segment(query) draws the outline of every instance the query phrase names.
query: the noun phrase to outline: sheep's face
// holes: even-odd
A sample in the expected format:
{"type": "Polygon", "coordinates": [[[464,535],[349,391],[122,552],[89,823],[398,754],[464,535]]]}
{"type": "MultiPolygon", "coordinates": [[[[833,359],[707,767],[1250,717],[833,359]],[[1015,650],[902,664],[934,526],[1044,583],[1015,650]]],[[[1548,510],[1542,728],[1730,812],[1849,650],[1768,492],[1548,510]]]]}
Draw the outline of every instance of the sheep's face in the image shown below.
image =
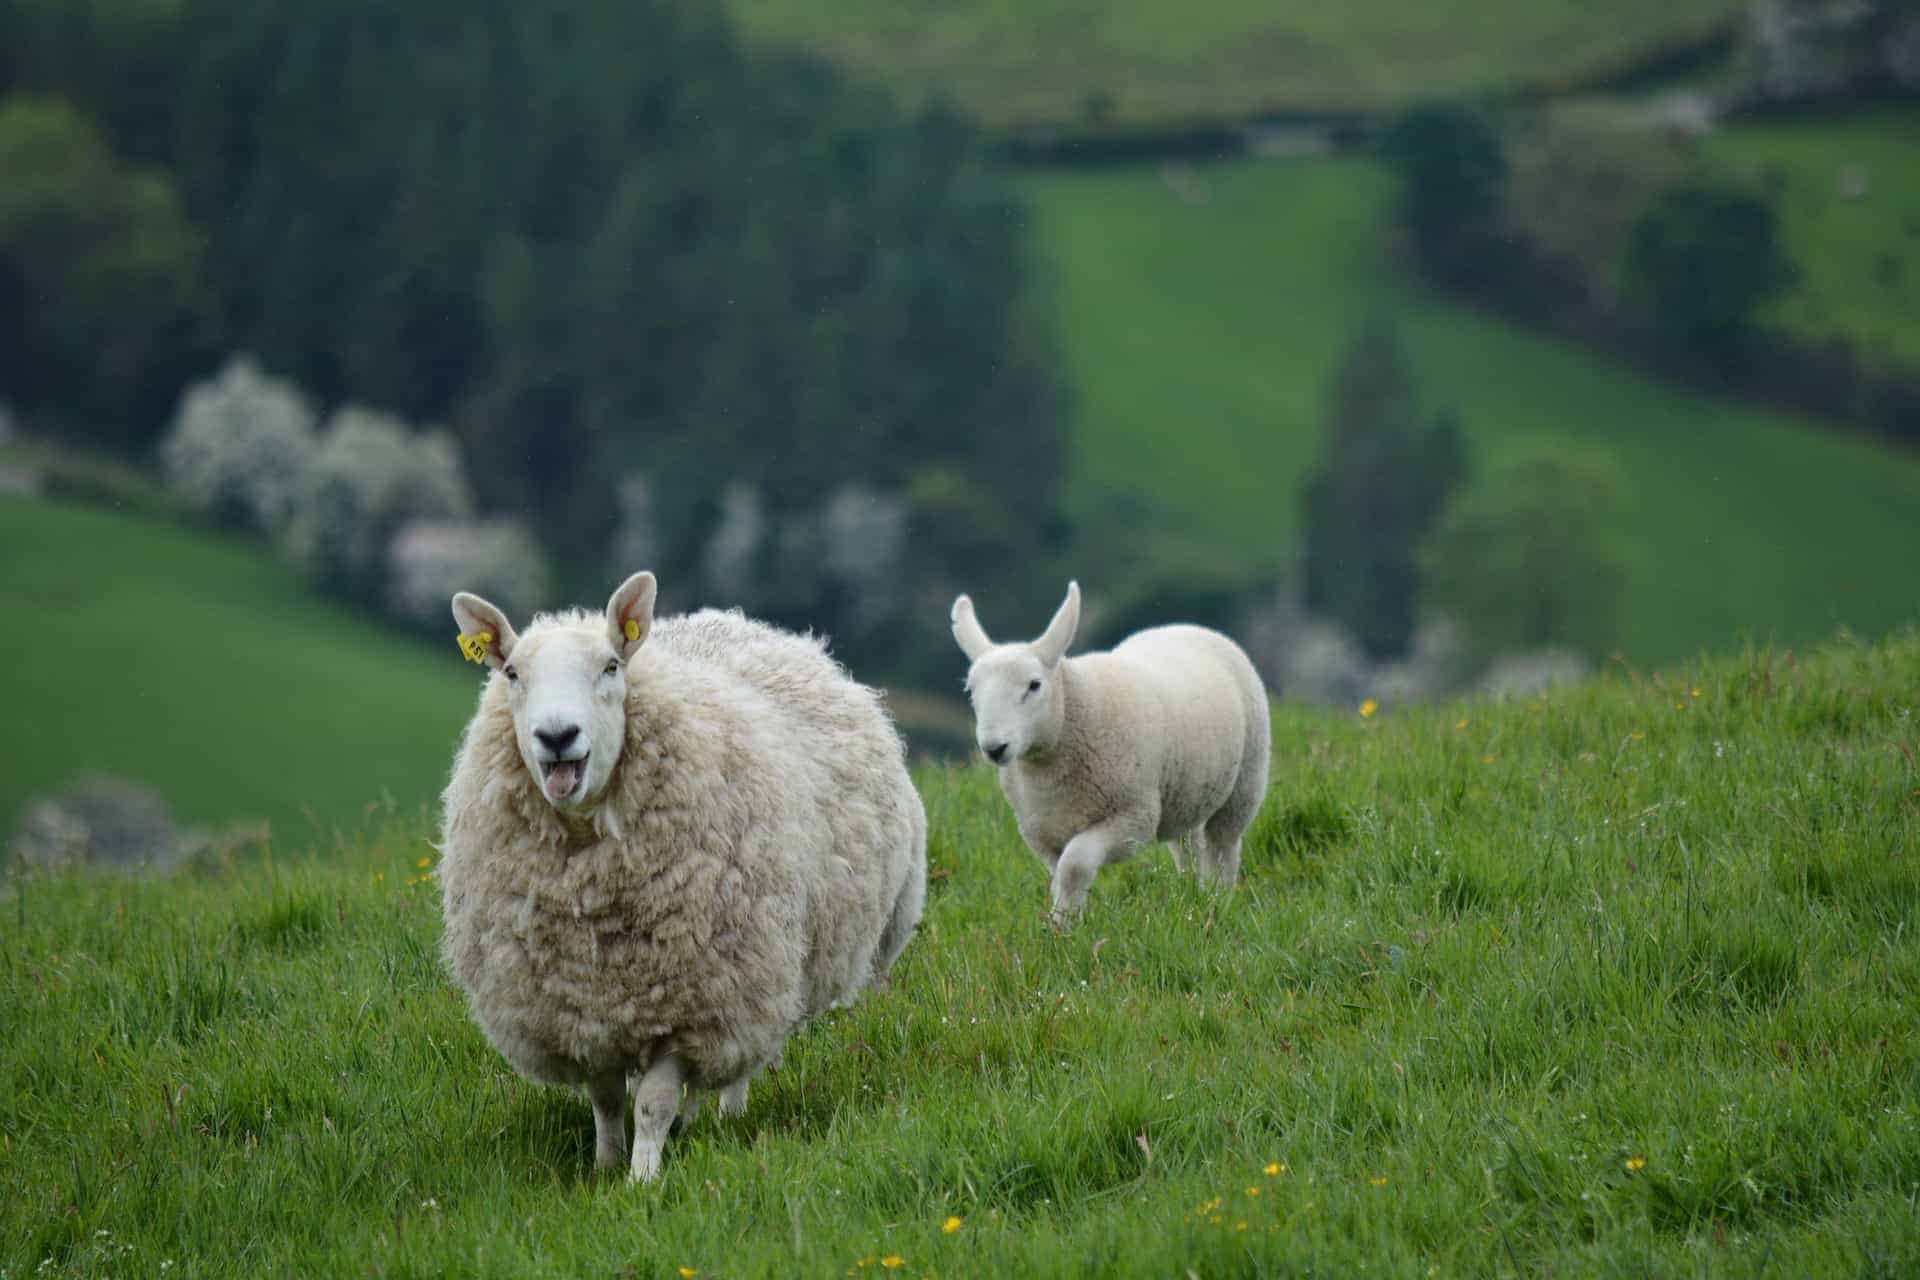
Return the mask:
{"type": "Polygon", "coordinates": [[[505,683],[518,747],[524,763],[547,801],[562,812],[591,808],[603,795],[624,748],[628,662],[643,643],[651,625],[656,583],[650,572],[631,576],[610,598],[603,626],[579,615],[537,625],[523,638],[516,635],[500,609],[466,592],[453,597],[453,610],[465,644],[469,643],[505,683]]]}
{"type": "Polygon", "coordinates": [[[1045,664],[1030,645],[995,646],[971,665],[965,685],[974,711],[977,742],[982,752],[996,765],[1005,765],[1050,747],[1058,737],[1062,709],[1057,665],[1045,664]]]}
{"type": "Polygon", "coordinates": [[[625,742],[626,665],[597,628],[567,626],[531,632],[519,642],[502,669],[522,760],[549,802],[558,810],[569,811],[593,805],[605,789],[625,742]]]}
{"type": "Polygon", "coordinates": [[[1043,635],[1029,644],[994,645],[979,624],[969,597],[961,595],[953,606],[952,621],[955,638],[971,662],[965,686],[973,706],[977,744],[990,761],[1001,767],[1050,748],[1057,741],[1065,713],[1060,664],[1077,627],[1079,604],[1078,585],[1070,582],[1067,597],[1043,635]]]}

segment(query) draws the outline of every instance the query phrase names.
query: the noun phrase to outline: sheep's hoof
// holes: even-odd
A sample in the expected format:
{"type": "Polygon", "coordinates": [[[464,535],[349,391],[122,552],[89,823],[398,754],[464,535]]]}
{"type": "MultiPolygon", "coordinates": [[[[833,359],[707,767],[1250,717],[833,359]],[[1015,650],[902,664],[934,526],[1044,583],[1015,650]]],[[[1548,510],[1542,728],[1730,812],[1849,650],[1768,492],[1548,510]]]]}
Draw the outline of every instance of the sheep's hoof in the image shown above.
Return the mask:
{"type": "Polygon", "coordinates": [[[632,1154],[629,1182],[633,1184],[641,1184],[654,1181],[660,1172],[661,1164],[661,1144],[641,1142],[636,1144],[632,1154]]]}

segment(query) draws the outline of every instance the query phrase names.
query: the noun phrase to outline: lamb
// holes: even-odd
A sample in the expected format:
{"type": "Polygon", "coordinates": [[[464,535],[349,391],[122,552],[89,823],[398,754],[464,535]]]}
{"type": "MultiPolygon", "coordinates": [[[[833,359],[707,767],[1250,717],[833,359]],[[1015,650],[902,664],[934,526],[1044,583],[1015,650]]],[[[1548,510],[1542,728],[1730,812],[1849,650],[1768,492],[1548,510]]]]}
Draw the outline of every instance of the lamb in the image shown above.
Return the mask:
{"type": "Polygon", "coordinates": [[[541,1081],[583,1085],[594,1110],[598,1166],[627,1162],[624,1114],[629,1076],[634,1077],[631,1180],[655,1178],[666,1137],[697,1108],[697,1090],[718,1090],[723,1113],[743,1111],[751,1076],[778,1061],[785,1040],[808,1018],[882,983],[916,928],[926,893],[926,813],[905,767],[903,745],[875,692],[854,682],[818,641],[713,609],[654,622],[656,579],[643,571],[619,586],[602,616],[580,611],[539,617],[519,636],[498,608],[466,592],[452,597],[463,650],[492,669],[442,795],[443,954],[485,1035],[519,1073],[541,1081]]]}
{"type": "Polygon", "coordinates": [[[1237,882],[1242,837],[1263,802],[1268,782],[1271,723],[1264,685],[1242,648],[1217,631],[1188,624],[1138,631],[1112,650],[1063,658],[1078,626],[1081,592],[1073,581],[1044,635],[1029,644],[994,644],[979,625],[970,597],[960,594],[951,610],[952,633],[971,665],[966,679],[980,749],[999,769],[999,780],[1026,843],[1052,870],[1052,919],[1063,927],[1082,913],[1090,884],[1101,866],[1127,857],[1149,840],[1183,841],[1192,849],[1197,875],[1226,890],[1237,882]]]}

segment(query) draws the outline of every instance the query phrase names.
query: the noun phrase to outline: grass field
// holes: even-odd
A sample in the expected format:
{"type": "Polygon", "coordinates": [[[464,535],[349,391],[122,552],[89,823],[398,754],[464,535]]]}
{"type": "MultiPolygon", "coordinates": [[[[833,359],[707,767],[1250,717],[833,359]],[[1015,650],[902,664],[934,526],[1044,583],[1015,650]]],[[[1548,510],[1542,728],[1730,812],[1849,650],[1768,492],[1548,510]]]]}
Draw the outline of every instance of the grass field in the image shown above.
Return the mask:
{"type": "Polygon", "coordinates": [[[1703,141],[1709,161],[1747,179],[1772,196],[1801,277],[1794,288],[1768,311],[1766,321],[1796,335],[1819,340],[1839,337],[1853,342],[1864,357],[1920,369],[1920,161],[1920,110],[1888,108],[1842,117],[1747,125],[1710,135],[1703,141]],[[1858,193],[1848,193],[1848,179],[1859,180],[1858,193]]]}
{"type": "Polygon", "coordinates": [[[1374,109],[1426,94],[1579,82],[1625,69],[1723,28],[1743,7],[1737,0],[1626,0],[1606,7],[1569,0],[1430,5],[1381,0],[1335,5],[1219,0],[1173,7],[1147,0],[1095,3],[1090,0],[960,0],[937,4],[852,0],[826,6],[795,0],[731,0],[731,7],[752,36],[808,46],[913,98],[943,92],[991,124],[1086,123],[1096,101],[1104,123],[1161,124],[1285,110],[1374,109]]]}
{"type": "Polygon", "coordinates": [[[1910,557],[1920,528],[1920,462],[1812,424],[1677,390],[1556,340],[1480,315],[1418,289],[1385,255],[1381,226],[1391,192],[1383,173],[1359,158],[1207,166],[1181,196],[1153,169],[1027,178],[1061,310],[1063,332],[1080,399],[1072,483],[1074,506],[1088,514],[1116,490],[1148,493],[1249,552],[1270,556],[1291,544],[1299,479],[1317,453],[1325,384],[1349,335],[1369,312],[1388,313],[1401,324],[1428,407],[1455,406],[1483,459],[1531,442],[1576,442],[1613,452],[1630,480],[1629,521],[1635,545],[1622,629],[1628,654],[1651,664],[1738,645],[1742,633],[1794,644],[1829,633],[1839,623],[1874,635],[1915,616],[1910,557]]]}
{"type": "Polygon", "coordinates": [[[278,838],[305,848],[340,822],[354,822],[368,804],[422,805],[436,796],[479,682],[453,649],[410,643],[315,598],[293,569],[255,546],[144,518],[15,498],[0,498],[0,614],[11,621],[0,692],[12,728],[0,749],[0,832],[9,831],[24,798],[70,780],[81,766],[157,786],[184,821],[219,823],[241,818],[269,819],[278,838]]]}
{"type": "Polygon", "coordinates": [[[1242,889],[1215,901],[1175,874],[1158,849],[1101,875],[1081,927],[1057,937],[1042,924],[1043,880],[983,768],[923,772],[935,876],[926,920],[891,989],[806,1031],[734,1120],[704,1112],[649,1189],[591,1175],[591,1114],[578,1096],[517,1080],[482,1039],[439,969],[432,853],[419,826],[399,822],[297,855],[237,856],[165,882],[14,876],[0,905],[0,1143],[12,1191],[0,1200],[0,1276],[1055,1276],[1912,1275],[1920,1271],[1920,797],[1920,634],[1879,647],[1737,657],[1649,679],[1622,675],[1545,700],[1358,715],[1288,711],[1279,716],[1274,792],[1252,836],[1242,889]]]}

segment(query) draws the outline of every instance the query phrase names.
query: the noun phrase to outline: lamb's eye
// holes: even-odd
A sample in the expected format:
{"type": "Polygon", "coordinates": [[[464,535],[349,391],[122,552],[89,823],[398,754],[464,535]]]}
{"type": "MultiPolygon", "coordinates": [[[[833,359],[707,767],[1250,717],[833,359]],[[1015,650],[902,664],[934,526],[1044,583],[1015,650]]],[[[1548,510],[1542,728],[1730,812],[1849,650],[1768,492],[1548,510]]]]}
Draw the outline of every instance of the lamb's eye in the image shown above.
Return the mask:
{"type": "Polygon", "coordinates": [[[1027,692],[1031,693],[1039,691],[1042,685],[1042,681],[1038,678],[1032,679],[1027,687],[1027,692]]]}
{"type": "Polygon", "coordinates": [[[609,660],[604,669],[603,674],[610,676],[617,674],[619,667],[618,660],[609,660]]]}
{"type": "Polygon", "coordinates": [[[503,669],[503,673],[510,682],[517,682],[518,676],[516,669],[511,666],[508,666],[503,669]]]}

